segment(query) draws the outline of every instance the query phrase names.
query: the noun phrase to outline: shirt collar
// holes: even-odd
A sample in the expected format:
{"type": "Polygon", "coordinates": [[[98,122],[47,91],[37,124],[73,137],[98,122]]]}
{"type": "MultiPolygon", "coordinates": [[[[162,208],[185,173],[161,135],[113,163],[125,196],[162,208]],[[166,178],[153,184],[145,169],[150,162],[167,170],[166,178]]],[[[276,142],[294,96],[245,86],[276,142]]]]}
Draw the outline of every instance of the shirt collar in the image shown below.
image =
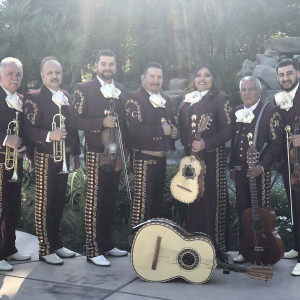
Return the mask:
{"type": "MultiPolygon", "coordinates": [[[[97,75],[97,79],[98,79],[102,87],[104,84],[108,84],[97,75]]],[[[114,81],[113,78],[111,84],[114,84],[114,81]]]]}
{"type": "Polygon", "coordinates": [[[160,92],[155,94],[150,92],[151,91],[149,91],[144,87],[143,87],[147,93],[151,96],[152,95],[160,95],[161,96],[160,92]]]}
{"type": "Polygon", "coordinates": [[[260,98],[256,103],[249,108],[246,108],[244,104],[244,109],[248,109],[252,111],[253,112],[256,108],[260,102],[260,98]]]}
{"type": "Polygon", "coordinates": [[[11,95],[17,94],[16,93],[16,92],[13,94],[11,93],[7,90],[0,84],[0,85],[6,93],[8,95],[6,96],[11,95]]]}
{"type": "Polygon", "coordinates": [[[208,90],[200,92],[201,96],[203,97],[210,91],[208,90]]]}

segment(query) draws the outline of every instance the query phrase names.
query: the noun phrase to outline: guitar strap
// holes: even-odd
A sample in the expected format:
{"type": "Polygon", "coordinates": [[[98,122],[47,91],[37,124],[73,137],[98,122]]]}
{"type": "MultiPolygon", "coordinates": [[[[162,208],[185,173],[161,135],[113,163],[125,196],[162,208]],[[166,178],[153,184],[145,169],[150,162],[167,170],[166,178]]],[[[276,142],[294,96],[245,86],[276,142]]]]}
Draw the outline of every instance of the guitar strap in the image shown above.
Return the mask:
{"type": "MultiPolygon", "coordinates": [[[[255,126],[253,142],[253,146],[256,148],[257,137],[258,131],[259,126],[262,115],[267,104],[268,103],[265,103],[262,108],[257,119],[256,126],[255,126]]],[[[264,149],[267,145],[267,143],[264,143],[264,144],[260,152],[259,153],[259,158],[260,156],[260,155],[264,149]]]]}

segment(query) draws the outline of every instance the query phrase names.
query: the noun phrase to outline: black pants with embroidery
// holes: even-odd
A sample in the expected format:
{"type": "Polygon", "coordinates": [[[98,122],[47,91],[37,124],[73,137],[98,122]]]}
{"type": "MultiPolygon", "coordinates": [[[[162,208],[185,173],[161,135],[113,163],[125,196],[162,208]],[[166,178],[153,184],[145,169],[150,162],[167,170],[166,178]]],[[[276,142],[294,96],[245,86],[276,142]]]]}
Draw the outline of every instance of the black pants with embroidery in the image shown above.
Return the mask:
{"type": "Polygon", "coordinates": [[[132,225],[133,227],[149,219],[161,216],[161,202],[162,204],[164,190],[166,173],[166,157],[161,158],[135,151],[131,151],[131,163],[134,176],[134,195],[132,211],[132,225]]]}
{"type": "Polygon", "coordinates": [[[21,181],[19,182],[9,182],[13,174],[13,170],[6,170],[4,164],[5,155],[0,154],[0,261],[18,251],[15,246],[16,235],[15,232],[17,225],[19,215],[20,211],[21,201],[21,194],[23,171],[23,159],[18,159],[18,176],[21,181]]]}

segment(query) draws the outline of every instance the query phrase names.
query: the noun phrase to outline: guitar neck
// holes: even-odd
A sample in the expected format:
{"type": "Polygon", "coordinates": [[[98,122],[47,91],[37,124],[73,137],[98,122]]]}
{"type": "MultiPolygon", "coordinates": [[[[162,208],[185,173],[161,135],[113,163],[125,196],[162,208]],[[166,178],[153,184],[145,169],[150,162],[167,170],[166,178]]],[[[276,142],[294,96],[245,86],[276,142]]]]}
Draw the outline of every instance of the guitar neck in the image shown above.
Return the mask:
{"type": "Polygon", "coordinates": [[[235,272],[244,273],[248,275],[249,277],[261,280],[269,281],[272,279],[273,275],[273,270],[271,266],[255,265],[248,266],[247,268],[231,264],[224,263],[218,261],[217,264],[217,268],[221,268],[225,271],[231,271],[235,272]]]}
{"type": "Polygon", "coordinates": [[[195,136],[195,140],[198,141],[202,140],[201,139],[201,133],[198,129],[198,131],[195,136]]]}
{"type": "Polygon", "coordinates": [[[231,271],[241,273],[247,273],[247,268],[244,267],[231,264],[225,263],[218,261],[217,264],[217,268],[223,269],[223,271],[231,271]]]}
{"type": "Polygon", "coordinates": [[[259,212],[259,208],[257,195],[256,180],[255,178],[253,179],[254,178],[250,179],[250,187],[251,199],[252,215],[252,219],[255,220],[260,220],[259,212]]]}

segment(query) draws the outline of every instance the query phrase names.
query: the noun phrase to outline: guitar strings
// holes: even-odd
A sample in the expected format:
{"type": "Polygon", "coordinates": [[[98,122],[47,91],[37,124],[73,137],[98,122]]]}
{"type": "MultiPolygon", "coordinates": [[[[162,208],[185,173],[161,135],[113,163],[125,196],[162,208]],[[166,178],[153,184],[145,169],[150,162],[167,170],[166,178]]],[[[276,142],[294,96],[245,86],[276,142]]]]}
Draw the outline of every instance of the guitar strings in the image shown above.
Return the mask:
{"type": "MultiPolygon", "coordinates": [[[[164,257],[169,258],[171,258],[172,261],[175,261],[173,263],[177,264],[177,260],[175,258],[177,257],[178,251],[172,250],[168,248],[161,247],[160,250],[160,252],[164,253],[168,253],[175,254],[174,256],[175,256],[173,260],[170,256],[159,255],[160,258],[164,257]]],[[[199,264],[204,265],[211,266],[215,265],[214,260],[210,259],[208,259],[200,255],[199,256],[199,264]]]]}

